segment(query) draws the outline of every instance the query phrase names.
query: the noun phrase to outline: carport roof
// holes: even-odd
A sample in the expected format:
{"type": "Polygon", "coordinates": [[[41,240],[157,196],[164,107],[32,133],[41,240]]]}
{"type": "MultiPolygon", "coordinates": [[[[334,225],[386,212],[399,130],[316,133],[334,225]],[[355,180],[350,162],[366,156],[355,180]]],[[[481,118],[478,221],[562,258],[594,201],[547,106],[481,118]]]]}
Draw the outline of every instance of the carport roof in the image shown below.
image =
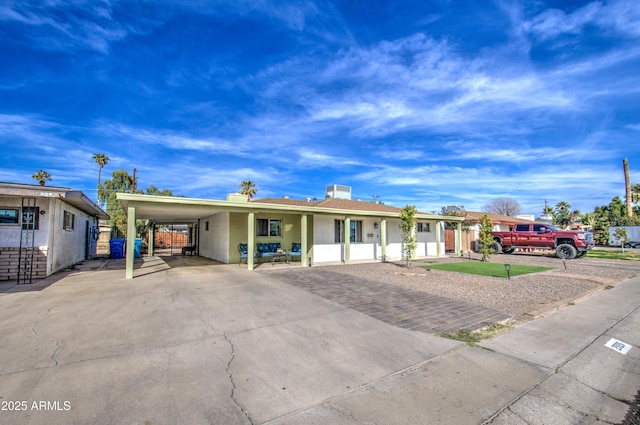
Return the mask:
{"type": "MultiPolygon", "coordinates": [[[[135,207],[136,218],[147,219],[160,223],[190,223],[219,212],[227,211],[234,212],[284,212],[298,214],[319,214],[399,218],[401,209],[368,202],[356,201],[329,203],[297,201],[287,201],[270,198],[271,199],[248,201],[245,197],[231,196],[226,200],[215,200],[192,198],[145,195],[141,194],[118,193],[117,198],[126,214],[129,207],[135,207]]],[[[464,221],[462,217],[445,216],[421,213],[417,213],[416,218],[426,220],[464,221]]]]}

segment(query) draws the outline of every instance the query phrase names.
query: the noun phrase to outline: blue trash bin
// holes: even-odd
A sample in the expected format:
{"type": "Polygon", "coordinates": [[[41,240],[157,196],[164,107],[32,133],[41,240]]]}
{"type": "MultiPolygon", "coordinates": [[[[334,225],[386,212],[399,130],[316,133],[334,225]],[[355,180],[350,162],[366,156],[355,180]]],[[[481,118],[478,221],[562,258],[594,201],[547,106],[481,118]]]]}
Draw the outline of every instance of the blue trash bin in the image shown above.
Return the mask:
{"type": "Polygon", "coordinates": [[[124,258],[124,239],[116,238],[110,240],[110,256],[113,260],[114,259],[124,258]]]}
{"type": "Polygon", "coordinates": [[[140,258],[141,256],[141,246],[142,240],[141,238],[137,238],[135,239],[134,250],[134,258],[140,258]]]}

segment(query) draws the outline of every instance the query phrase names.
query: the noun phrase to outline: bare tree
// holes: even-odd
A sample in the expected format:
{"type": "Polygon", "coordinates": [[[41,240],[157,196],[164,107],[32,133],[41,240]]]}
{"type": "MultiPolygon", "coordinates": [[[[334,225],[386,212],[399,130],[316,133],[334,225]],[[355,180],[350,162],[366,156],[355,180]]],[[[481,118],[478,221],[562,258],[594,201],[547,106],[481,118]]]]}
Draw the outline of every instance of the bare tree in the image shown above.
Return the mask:
{"type": "Polygon", "coordinates": [[[510,198],[494,198],[487,203],[484,207],[484,211],[490,213],[503,215],[510,216],[515,216],[521,213],[522,209],[518,202],[510,198]]]}

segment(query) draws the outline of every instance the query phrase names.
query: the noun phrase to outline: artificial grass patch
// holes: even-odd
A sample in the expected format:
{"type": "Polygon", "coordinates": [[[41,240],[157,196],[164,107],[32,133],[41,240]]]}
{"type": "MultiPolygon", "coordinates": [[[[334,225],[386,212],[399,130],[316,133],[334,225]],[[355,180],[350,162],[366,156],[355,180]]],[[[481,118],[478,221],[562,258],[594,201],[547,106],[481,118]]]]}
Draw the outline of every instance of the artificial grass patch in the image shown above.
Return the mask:
{"type": "MultiPolygon", "coordinates": [[[[486,276],[505,278],[509,277],[505,268],[505,264],[501,263],[482,262],[474,261],[455,262],[440,264],[435,264],[421,267],[425,268],[449,271],[486,276]]],[[[510,264],[510,276],[516,276],[544,271],[553,269],[548,267],[533,266],[514,264],[510,264]]]]}

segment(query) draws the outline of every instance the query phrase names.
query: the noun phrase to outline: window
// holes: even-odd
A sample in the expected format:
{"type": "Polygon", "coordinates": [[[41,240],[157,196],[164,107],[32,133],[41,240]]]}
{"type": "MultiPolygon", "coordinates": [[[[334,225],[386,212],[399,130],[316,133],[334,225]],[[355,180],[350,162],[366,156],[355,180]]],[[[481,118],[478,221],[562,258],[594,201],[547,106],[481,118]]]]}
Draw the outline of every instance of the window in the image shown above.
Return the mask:
{"type": "Polygon", "coordinates": [[[417,225],[417,232],[430,232],[430,223],[424,223],[418,222],[417,225]]]}
{"type": "Polygon", "coordinates": [[[39,230],[39,216],[40,214],[39,207],[22,207],[22,228],[28,230],[39,230]]]}
{"type": "Polygon", "coordinates": [[[63,222],[63,229],[66,230],[74,230],[75,215],[67,211],[64,211],[63,222]]]}
{"type": "Polygon", "coordinates": [[[518,232],[529,232],[529,229],[530,225],[528,224],[517,224],[515,228],[515,231],[518,232]]]}
{"type": "Polygon", "coordinates": [[[19,224],[19,208],[0,208],[0,224],[19,224]]]}
{"type": "Polygon", "coordinates": [[[206,221],[205,224],[205,231],[209,231],[209,221],[206,221]]]}
{"type": "MultiPolygon", "coordinates": [[[[350,221],[350,242],[362,242],[362,221],[350,221]]],[[[344,220],[335,220],[335,242],[340,243],[344,242],[344,220]]]]}
{"type": "Polygon", "coordinates": [[[256,219],[256,236],[277,237],[282,237],[282,219],[256,219]]]}

